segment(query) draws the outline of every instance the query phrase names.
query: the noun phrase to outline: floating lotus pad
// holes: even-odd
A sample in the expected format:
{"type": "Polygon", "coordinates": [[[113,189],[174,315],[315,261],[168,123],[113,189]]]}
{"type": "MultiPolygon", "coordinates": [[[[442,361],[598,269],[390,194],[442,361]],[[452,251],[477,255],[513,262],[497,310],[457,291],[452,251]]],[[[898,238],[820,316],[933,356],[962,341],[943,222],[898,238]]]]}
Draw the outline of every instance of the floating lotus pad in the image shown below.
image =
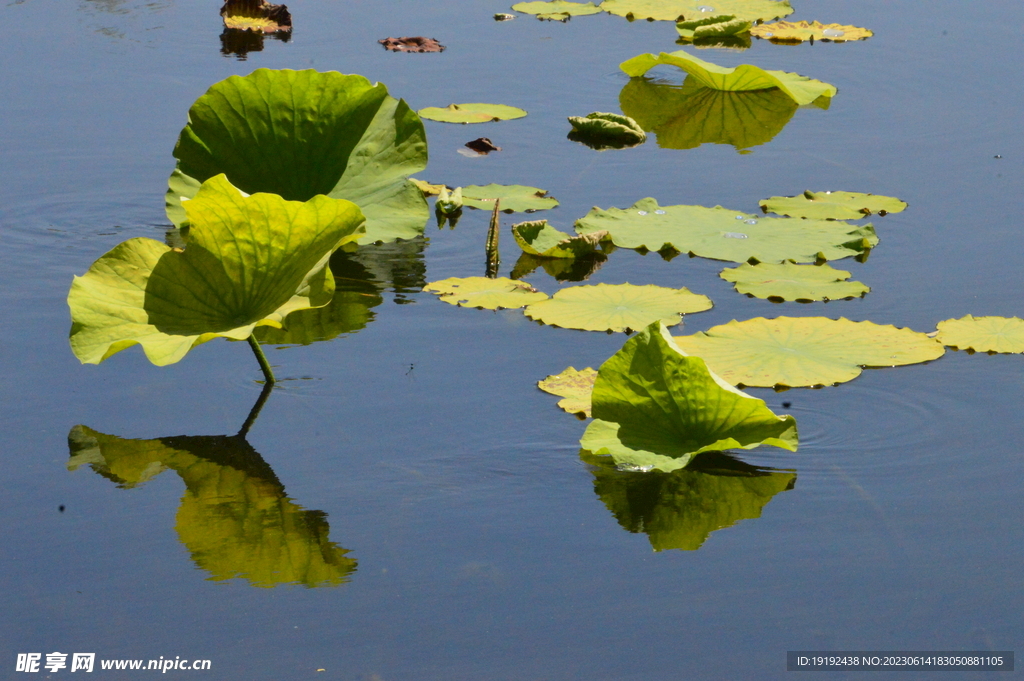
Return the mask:
{"type": "Polygon", "coordinates": [[[263,192],[277,194],[290,201],[305,201],[320,194],[357,203],[368,222],[360,243],[412,238],[421,234],[430,215],[425,199],[406,177],[427,167],[427,144],[422,122],[404,101],[391,97],[383,83],[372,84],[362,76],[327,72],[258,69],[247,76],[232,76],[215,84],[193,104],[174,150],[177,166],[168,182],[167,215],[176,226],[188,224],[181,201],[193,197],[203,181],[224,172],[232,184],[248,194],[263,192]]]}
{"type": "Polygon", "coordinates": [[[547,295],[537,291],[526,283],[505,278],[469,277],[467,278],[451,278],[429,283],[424,287],[424,291],[439,294],[442,301],[458,306],[473,307],[495,310],[500,309],[514,309],[547,299],[547,295]]]}
{"type": "Polygon", "coordinates": [[[738,267],[723,270],[720,274],[721,278],[734,283],[738,292],[759,298],[806,302],[861,297],[871,289],[858,281],[846,281],[851,276],[850,272],[835,269],[828,265],[802,265],[786,262],[776,263],[743,264],[738,267]]]}
{"type": "Polygon", "coordinates": [[[607,232],[599,232],[583,235],[572,236],[550,226],[546,220],[517,223],[511,227],[514,238],[525,253],[545,258],[555,258],[570,259],[593,254],[602,241],[608,237],[607,232]]]}
{"type": "Polygon", "coordinates": [[[564,288],[560,290],[550,299],[529,305],[524,312],[527,316],[543,323],[571,329],[618,332],[641,329],[658,320],[668,325],[678,324],[682,319],[682,315],[711,309],[712,303],[708,297],[691,293],[687,288],[673,289],[651,285],[622,284],[618,285],[599,284],[564,288]]]}
{"type": "Polygon", "coordinates": [[[758,25],[750,29],[751,35],[776,42],[801,42],[816,39],[825,41],[840,42],[862,40],[872,36],[873,32],[867,29],[852,26],[836,24],[822,24],[816,21],[786,22],[778,22],[758,25]]]}
{"type": "Polygon", "coordinates": [[[557,403],[559,407],[571,414],[582,414],[587,417],[591,417],[591,395],[597,371],[589,367],[578,371],[573,367],[569,367],[559,374],[549,376],[537,384],[539,389],[564,398],[557,403]]]}
{"type": "Polygon", "coordinates": [[[698,206],[659,206],[655,199],[646,197],[627,209],[593,209],[576,223],[576,230],[580,235],[598,231],[608,231],[614,244],[619,247],[660,251],[668,249],[703,257],[740,263],[752,260],[765,262],[834,260],[860,254],[877,245],[878,239],[871,224],[860,227],[837,221],[788,218],[767,218],[729,210],[721,207],[710,208],[698,206]]]}
{"type": "Polygon", "coordinates": [[[526,111],[515,107],[499,104],[477,103],[467,103],[463,104],[451,104],[446,108],[434,107],[428,107],[417,111],[420,117],[440,122],[467,124],[472,123],[481,123],[522,118],[528,115],[526,111]]]}
{"type": "Polygon", "coordinates": [[[627,341],[622,349],[600,366],[592,395],[592,413],[595,420],[589,425],[580,442],[582,448],[598,456],[608,455],[619,465],[643,470],[658,469],[666,472],[685,467],[698,453],[736,448],[750,449],[765,444],[796,451],[798,441],[796,423],[792,416],[777,417],[763,402],[730,386],[708,369],[703,359],[688,355],[672,340],[663,324],[656,322],[627,341]]]}
{"type": "Polygon", "coordinates": [[[564,0],[555,0],[548,2],[526,2],[515,4],[510,8],[514,11],[537,15],[537,19],[566,21],[572,16],[582,16],[600,13],[604,10],[590,2],[584,3],[568,2],[564,0]]]}
{"type": "Polygon", "coordinates": [[[594,112],[583,117],[568,117],[573,129],[569,135],[570,139],[584,143],[596,149],[619,148],[638,145],[646,141],[646,134],[636,121],[627,116],[611,113],[594,112]]]}
{"type": "Polygon", "coordinates": [[[745,21],[766,21],[787,16],[792,13],[793,9],[787,0],[720,0],[712,2],[697,0],[606,0],[599,6],[602,10],[631,20],[646,20],[685,21],[720,15],[730,15],[745,21]]]}
{"type": "Polygon", "coordinates": [[[84,276],[74,279],[68,298],[72,319],[70,341],[73,352],[82,362],[95,364],[132,345],[141,344],[149,361],[161,366],[178,362],[193,347],[217,337],[244,340],[260,325],[280,326],[289,312],[329,304],[335,287],[327,262],[333,250],[362,236],[363,218],[356,204],[319,195],[304,203],[287,201],[274,194],[246,195],[231,185],[223,174],[208,180],[185,206],[191,228],[184,252],[148,238],[129,239],[98,259],[84,276]]]}
{"type": "Polygon", "coordinates": [[[752,65],[746,64],[732,68],[722,67],[690,55],[683,50],[670,53],[642,54],[623,62],[619,67],[630,77],[642,76],[656,66],[665,64],[680,67],[703,85],[712,89],[735,92],[764,90],[777,87],[800,105],[810,104],[820,97],[831,98],[838,92],[832,85],[796,74],[780,71],[768,71],[752,65]]]}
{"type": "Polygon", "coordinates": [[[739,19],[731,15],[719,15],[688,21],[683,21],[676,24],[677,31],[682,39],[690,41],[696,41],[736,35],[751,30],[752,22],[748,20],[739,19]]]}
{"type": "Polygon", "coordinates": [[[466,207],[487,210],[493,210],[495,200],[501,199],[500,210],[507,213],[518,212],[531,212],[553,208],[559,205],[557,199],[548,195],[547,191],[539,188],[519,185],[506,185],[490,184],[483,186],[470,185],[462,188],[463,202],[466,207]]]}
{"type": "Polygon", "coordinates": [[[1024,353],[1024,320],[1016,317],[1009,318],[992,316],[978,317],[968,315],[960,319],[953,319],[939,322],[937,340],[945,345],[963,350],[993,353],[1024,353]]]}
{"type": "Polygon", "coordinates": [[[863,218],[872,214],[884,215],[903,211],[908,204],[894,197],[839,191],[816,192],[806,191],[802,194],[790,197],[771,197],[758,202],[764,211],[794,217],[832,219],[846,220],[863,218]]]}
{"type": "Polygon", "coordinates": [[[675,341],[683,351],[705,358],[711,370],[733,385],[752,387],[807,387],[832,385],[849,381],[860,375],[863,367],[889,367],[920,363],[936,359],[945,354],[942,344],[924,334],[888,325],[879,325],[872,322],[855,322],[842,318],[835,320],[819,317],[798,318],[780,317],[775,319],[758,318],[744,321],[733,321],[693,335],[676,337],[675,341]]]}

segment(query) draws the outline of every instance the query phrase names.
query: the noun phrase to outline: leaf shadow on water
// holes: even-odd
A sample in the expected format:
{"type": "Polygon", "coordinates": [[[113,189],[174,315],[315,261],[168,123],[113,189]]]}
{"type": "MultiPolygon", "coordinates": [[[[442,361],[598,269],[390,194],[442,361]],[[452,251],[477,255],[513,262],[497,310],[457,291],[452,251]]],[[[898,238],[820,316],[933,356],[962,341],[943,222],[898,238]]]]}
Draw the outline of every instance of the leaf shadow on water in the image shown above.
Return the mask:
{"type": "Polygon", "coordinates": [[[224,28],[220,36],[221,49],[220,53],[226,57],[234,56],[239,61],[246,61],[249,53],[263,51],[265,40],[270,39],[286,43],[291,40],[291,32],[281,32],[268,34],[258,31],[247,30],[232,28],[224,28]]]}

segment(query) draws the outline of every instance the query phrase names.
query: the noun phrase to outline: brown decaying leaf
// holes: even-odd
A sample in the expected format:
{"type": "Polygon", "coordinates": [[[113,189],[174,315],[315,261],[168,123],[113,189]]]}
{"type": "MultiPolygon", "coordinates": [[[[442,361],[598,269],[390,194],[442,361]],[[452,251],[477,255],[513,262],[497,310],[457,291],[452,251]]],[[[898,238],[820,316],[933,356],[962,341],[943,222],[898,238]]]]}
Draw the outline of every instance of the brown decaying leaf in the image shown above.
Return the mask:
{"type": "Polygon", "coordinates": [[[495,146],[489,138],[479,138],[466,143],[464,146],[472,150],[485,155],[493,151],[502,151],[501,147],[495,146]]]}
{"type": "Polygon", "coordinates": [[[229,29],[234,29],[265,33],[291,32],[292,27],[292,21],[286,5],[276,5],[268,3],[263,0],[226,0],[220,11],[225,27],[229,29]]]}
{"type": "Polygon", "coordinates": [[[447,48],[442,45],[435,39],[419,36],[417,37],[403,37],[397,38],[391,37],[379,40],[378,42],[383,45],[385,49],[397,52],[442,52],[447,48]]]}

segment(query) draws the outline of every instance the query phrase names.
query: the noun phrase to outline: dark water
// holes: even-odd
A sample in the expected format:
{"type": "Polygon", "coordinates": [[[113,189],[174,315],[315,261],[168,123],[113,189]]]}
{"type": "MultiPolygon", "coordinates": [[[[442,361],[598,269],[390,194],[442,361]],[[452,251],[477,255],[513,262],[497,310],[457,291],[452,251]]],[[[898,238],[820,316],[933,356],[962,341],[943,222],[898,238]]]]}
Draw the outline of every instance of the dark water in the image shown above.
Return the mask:
{"type": "MultiPolygon", "coordinates": [[[[801,451],[754,450],[670,480],[616,475],[580,461],[577,442],[585,424],[559,411],[534,382],[568,366],[598,366],[625,338],[538,326],[517,312],[460,310],[418,290],[427,280],[482,274],[486,214],[469,212],[454,232],[428,226],[424,240],[363,251],[333,264],[350,279],[340,338],[267,352],[281,381],[243,443],[234,435],[259,395],[259,369],[244,344],[212,341],[171,367],[153,367],[136,348],[96,366],[81,366],[68,349],[67,288],[99,255],[129,236],[163,237],[163,196],[173,145],[190,105],[212,82],[259,67],[332,69],[380,80],[415,107],[490,100],[527,108],[525,119],[475,128],[427,123],[431,160],[423,179],[451,184],[522,183],[550,189],[562,205],[544,216],[565,231],[593,205],[626,207],[640,198],[754,211],[760,198],[826,188],[874,192],[908,200],[908,211],[873,220],[882,242],[866,263],[836,262],[873,288],[863,300],[779,305],[736,295],[713,261],[617,251],[590,281],[685,286],[714,299],[714,310],[687,318],[687,332],[761,315],[829,315],[933,331],[936,322],[966,314],[1021,316],[1024,138],[1021,134],[1024,10],[1019,2],[800,2],[791,18],[866,25],[877,34],[864,43],[779,46],[756,40],[748,52],[704,51],[702,59],[800,72],[840,88],[829,110],[799,108],[771,141],[742,154],[726,144],[672,150],[661,137],[633,150],[599,153],[565,140],[567,115],[620,110],[621,61],[642,52],[676,49],[672,26],[597,15],[560,23],[491,21],[504,3],[295,0],[293,39],[266,42],[243,61],[223,53],[216,6],[183,0],[21,0],[4,4],[0,153],[0,359],[2,363],[0,665],[11,678],[18,652],[95,652],[98,658],[206,658],[213,670],[169,674],[218,679],[767,679],[785,676],[785,650],[1023,650],[1023,358],[954,352],[928,365],[866,372],[852,383],[821,390],[753,391],[779,411],[787,400],[801,427],[801,451]],[[441,55],[387,54],[375,42],[388,36],[427,35],[449,46],[441,55]],[[456,149],[483,133],[504,149],[485,158],[464,158],[456,149]],[[701,502],[715,490],[748,495],[733,510],[701,502]]],[[[549,294],[562,285],[539,270],[529,281],[549,294]]],[[[519,254],[505,236],[503,275],[519,254]]],[[[96,671],[96,678],[143,678],[140,673],[96,671]]],[[[678,84],[679,73],[667,68],[651,75],[678,84]]]]}

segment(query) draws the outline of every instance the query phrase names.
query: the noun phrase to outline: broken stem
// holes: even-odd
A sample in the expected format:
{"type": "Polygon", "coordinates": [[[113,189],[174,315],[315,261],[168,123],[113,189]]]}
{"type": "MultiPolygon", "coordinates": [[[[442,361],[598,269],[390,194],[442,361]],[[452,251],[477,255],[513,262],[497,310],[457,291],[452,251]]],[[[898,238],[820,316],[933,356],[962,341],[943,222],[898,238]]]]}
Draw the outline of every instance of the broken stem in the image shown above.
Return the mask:
{"type": "Polygon", "coordinates": [[[266,379],[267,384],[273,385],[276,381],[270,365],[260,345],[252,333],[248,338],[248,342],[256,357],[260,365],[262,371],[266,379]]]}

